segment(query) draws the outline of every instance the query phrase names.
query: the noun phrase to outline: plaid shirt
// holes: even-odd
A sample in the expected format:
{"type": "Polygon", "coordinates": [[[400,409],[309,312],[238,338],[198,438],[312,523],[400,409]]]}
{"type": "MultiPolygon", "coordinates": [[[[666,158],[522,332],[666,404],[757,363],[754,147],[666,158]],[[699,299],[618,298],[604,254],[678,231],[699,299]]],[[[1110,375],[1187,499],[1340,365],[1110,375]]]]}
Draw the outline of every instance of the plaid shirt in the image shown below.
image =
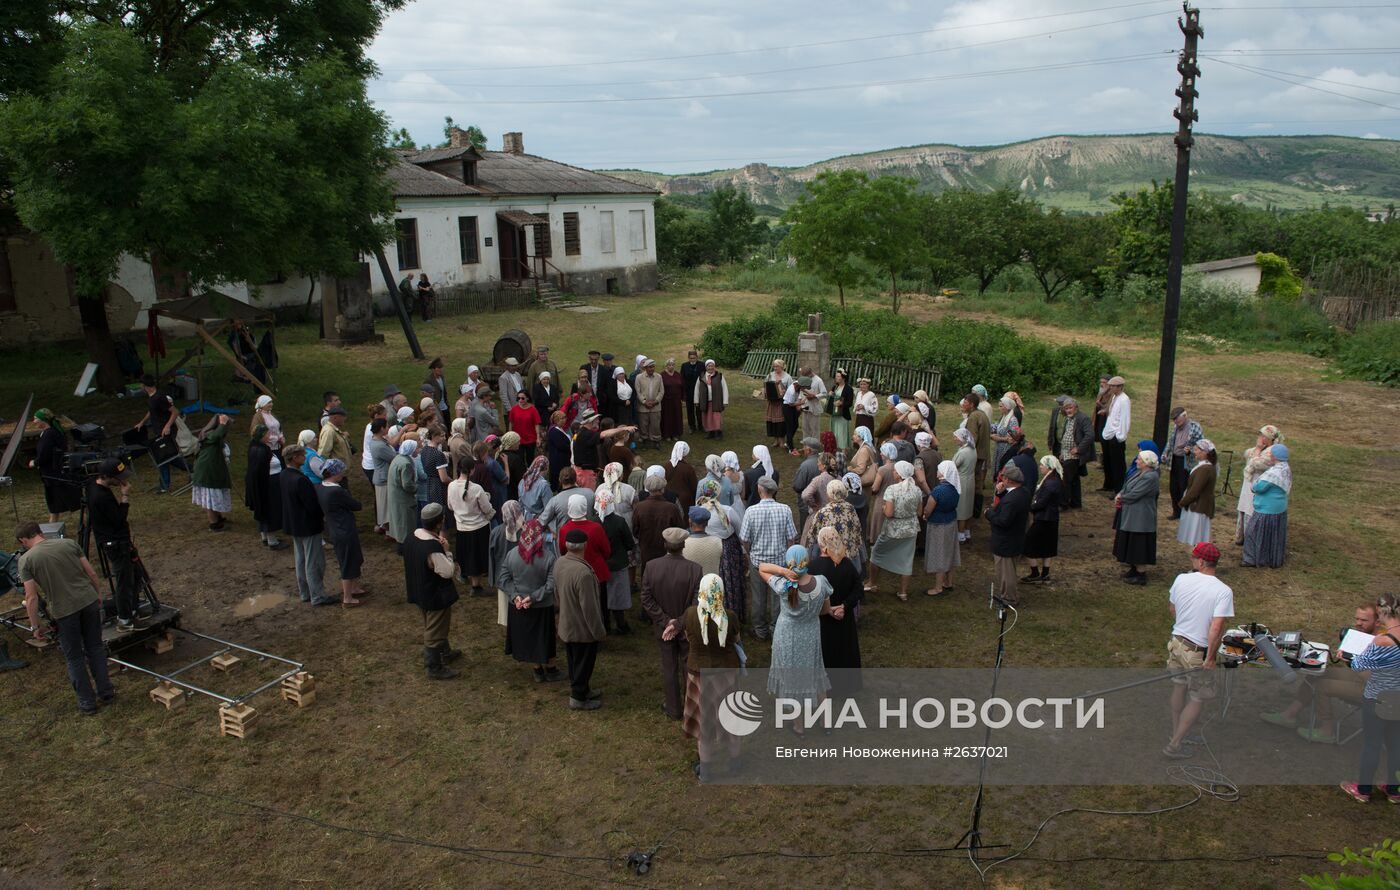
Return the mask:
{"type": "Polygon", "coordinates": [[[749,556],[751,564],[756,567],[763,562],[782,564],[789,542],[798,537],[791,508],[773,499],[762,499],[745,511],[740,532],[740,540],[749,546],[749,556]]]}

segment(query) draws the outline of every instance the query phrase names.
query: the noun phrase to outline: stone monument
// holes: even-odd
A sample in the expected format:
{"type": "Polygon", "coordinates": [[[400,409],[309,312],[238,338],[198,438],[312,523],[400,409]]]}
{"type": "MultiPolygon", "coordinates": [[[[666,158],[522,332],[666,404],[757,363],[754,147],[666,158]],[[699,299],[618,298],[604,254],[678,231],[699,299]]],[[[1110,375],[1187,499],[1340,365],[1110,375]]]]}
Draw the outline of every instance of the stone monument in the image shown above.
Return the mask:
{"type": "Polygon", "coordinates": [[[372,296],[370,289],[368,265],[362,265],[360,274],[352,277],[321,276],[318,285],[321,292],[323,331],[323,342],[344,346],[370,342],[383,342],[383,336],[375,334],[372,296]]]}
{"type": "Polygon", "coordinates": [[[796,367],[788,370],[796,377],[800,368],[809,367],[829,385],[828,377],[830,373],[831,355],[830,334],[822,330],[822,313],[813,313],[808,315],[807,331],[798,334],[796,367]]]}

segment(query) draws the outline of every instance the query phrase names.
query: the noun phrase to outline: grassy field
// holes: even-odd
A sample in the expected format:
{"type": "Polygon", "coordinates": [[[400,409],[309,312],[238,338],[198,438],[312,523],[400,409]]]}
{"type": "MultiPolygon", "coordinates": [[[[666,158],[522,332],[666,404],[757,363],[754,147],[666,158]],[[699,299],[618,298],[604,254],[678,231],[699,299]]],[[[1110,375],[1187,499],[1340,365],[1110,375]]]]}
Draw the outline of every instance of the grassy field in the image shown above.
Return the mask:
{"type": "MultiPolygon", "coordinates": [[[[10,790],[0,820],[0,886],[20,888],[173,886],[390,887],[645,885],[976,887],[980,882],[963,854],[930,849],[951,846],[965,830],[974,790],[948,787],[721,787],[697,785],[689,769],[695,751],[661,715],[656,651],[641,634],[606,641],[595,677],[606,705],[595,713],[570,712],[560,689],[540,686],[502,652],[494,600],[465,600],[455,609],[453,643],[465,650],[460,681],[430,684],[422,676],[418,611],[402,602],[401,563],[379,539],[365,533],[369,602],[350,613],[289,603],[245,615],[247,598],[293,591],[291,555],[262,549],[247,511],[235,510],[233,531],[212,537],[187,498],[157,498],[141,490],[132,520],[160,593],[184,610],[186,626],[305,661],[320,683],[319,700],[305,712],[265,698],[258,735],[244,743],[217,737],[214,707],[203,700],[169,713],[146,700],[147,679],[118,674],[119,701],[95,720],[77,717],[57,654],[31,654],[31,668],[0,676],[0,770],[10,790]],[[664,841],[654,872],[640,880],[621,867],[619,856],[664,841]]],[[[1400,503],[1383,493],[1400,454],[1380,418],[1396,415],[1400,393],[1327,377],[1324,364],[1307,356],[1184,348],[1175,391],[1221,448],[1243,450],[1263,422],[1282,425],[1295,458],[1290,562],[1280,571],[1241,571],[1236,548],[1226,547],[1223,576],[1234,587],[1239,618],[1330,634],[1363,599],[1398,586],[1400,503]]],[[[1290,885],[1298,874],[1325,870],[1320,851],[1369,844],[1393,832],[1393,811],[1380,804],[1360,808],[1331,788],[1247,788],[1235,804],[1208,800],[1181,814],[1146,818],[1069,815],[1050,823],[1026,857],[991,871],[990,887],[1116,887],[1130,881],[1173,887],[1228,880],[1239,887],[1290,885]]],[[[1166,533],[1147,588],[1122,586],[1110,556],[1110,501],[1093,495],[1083,511],[1064,522],[1055,585],[1025,593],[1026,614],[1007,666],[1158,666],[1169,627],[1165,602],[1170,576],[1188,567],[1184,553],[1166,533]]],[[[510,327],[526,329],[564,369],[582,362],[588,348],[680,358],[706,325],[772,299],[755,293],[691,290],[590,300],[606,313],[530,312],[440,319],[418,329],[426,352],[443,355],[453,383],[510,327]]],[[[957,592],[937,601],[876,596],[860,630],[865,666],[987,666],[997,630],[980,595],[992,571],[983,528],[963,554],[957,592]]],[[[290,434],[314,423],[322,389],[337,388],[353,410],[376,399],[389,381],[411,392],[424,375],[393,324],[383,322],[384,344],[345,350],[320,346],[311,327],[282,328],[277,414],[290,434]]],[[[1144,753],[1144,787],[991,789],[982,825],[989,841],[1020,846],[1046,817],[1064,806],[1146,810],[1190,799],[1187,789],[1166,784],[1156,752],[1144,753]]],[[[13,414],[31,390],[52,409],[117,430],[140,419],[140,402],[68,396],[85,359],[73,348],[40,347],[0,357],[0,413],[13,414]]],[[[1011,318],[1017,329],[1058,342],[1088,339],[1116,353],[1135,402],[1134,431],[1150,427],[1156,344],[1011,318]]],[[[725,446],[741,452],[762,439],[762,405],[735,378],[725,446]]],[[[1025,394],[1032,439],[1043,439],[1050,394],[1025,394]]],[[[43,512],[39,486],[22,470],[18,495],[23,517],[43,512]]],[[[238,503],[247,421],[238,421],[232,443],[238,503]]],[[[208,396],[223,401],[238,388],[213,370],[208,396]]],[[[1224,499],[1217,529],[1233,524],[1233,499],[1224,499]]],[[[149,663],[170,664],[196,650],[182,647],[149,663]]],[[[968,309],[929,304],[910,308],[931,315],[968,309]]],[[[767,664],[766,646],[749,641],[752,663],[767,664]]],[[[250,675],[209,681],[248,686],[250,675]]],[[[956,409],[940,412],[945,435],[956,409]]],[[[781,456],[785,479],[796,462],[781,456]]]]}

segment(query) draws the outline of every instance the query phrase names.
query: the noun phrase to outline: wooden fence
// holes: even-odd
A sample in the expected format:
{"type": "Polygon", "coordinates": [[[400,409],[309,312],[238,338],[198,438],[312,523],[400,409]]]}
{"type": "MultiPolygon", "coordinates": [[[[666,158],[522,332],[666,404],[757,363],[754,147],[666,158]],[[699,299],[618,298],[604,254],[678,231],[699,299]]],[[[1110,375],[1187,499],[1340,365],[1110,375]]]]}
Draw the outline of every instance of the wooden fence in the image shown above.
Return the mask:
{"type": "MultiPolygon", "coordinates": [[[[909,398],[916,390],[924,390],[935,402],[939,397],[942,373],[938,370],[890,362],[869,360],[853,357],[838,357],[833,359],[825,377],[829,386],[837,366],[846,369],[851,383],[862,377],[870,377],[872,390],[882,393],[896,393],[909,398]]],[[[780,359],[785,362],[790,373],[796,374],[797,352],[774,349],[755,349],[748,353],[742,368],[744,375],[762,378],[770,372],[772,361],[780,359]]]]}
{"type": "Polygon", "coordinates": [[[516,310],[539,307],[535,289],[531,287],[501,287],[485,291],[463,288],[446,293],[439,292],[436,298],[436,313],[444,316],[516,310]]]}
{"type": "Polygon", "coordinates": [[[1321,310],[1332,323],[1353,331],[1364,323],[1383,321],[1394,318],[1400,318],[1400,296],[1355,296],[1327,295],[1321,299],[1321,310]]]}

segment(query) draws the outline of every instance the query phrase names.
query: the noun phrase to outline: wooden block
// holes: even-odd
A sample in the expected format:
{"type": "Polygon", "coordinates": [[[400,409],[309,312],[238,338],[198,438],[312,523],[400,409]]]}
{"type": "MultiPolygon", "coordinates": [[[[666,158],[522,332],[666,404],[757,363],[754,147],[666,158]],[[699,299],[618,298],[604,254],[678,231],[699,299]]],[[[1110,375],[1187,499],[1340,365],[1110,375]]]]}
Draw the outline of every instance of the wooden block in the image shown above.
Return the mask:
{"type": "Polygon", "coordinates": [[[33,648],[41,650],[47,649],[55,645],[55,641],[49,637],[42,639],[36,639],[31,636],[25,639],[25,642],[33,648]]]}
{"type": "Polygon", "coordinates": [[[315,702],[316,693],[314,689],[306,692],[296,692],[284,689],[282,693],[283,699],[295,703],[300,709],[308,706],[315,702]]]}
{"type": "Polygon", "coordinates": [[[240,657],[227,653],[214,657],[210,662],[214,669],[225,672],[232,670],[241,661],[240,657]]]}
{"type": "Polygon", "coordinates": [[[175,710],[186,705],[186,696],[184,690],[166,681],[162,681],[149,693],[151,700],[164,706],[169,710],[175,710]]]}
{"type": "Polygon", "coordinates": [[[256,709],[246,704],[234,705],[225,704],[219,707],[220,731],[220,736],[230,736],[245,739],[254,734],[258,718],[256,709]]]}
{"type": "Polygon", "coordinates": [[[174,646],[174,636],[172,632],[167,631],[162,635],[147,641],[146,645],[150,650],[156,654],[163,654],[172,650],[174,646]]]}
{"type": "Polygon", "coordinates": [[[294,703],[299,707],[307,707],[315,701],[315,677],[304,670],[284,679],[281,685],[281,695],[283,699],[294,703]]]}

